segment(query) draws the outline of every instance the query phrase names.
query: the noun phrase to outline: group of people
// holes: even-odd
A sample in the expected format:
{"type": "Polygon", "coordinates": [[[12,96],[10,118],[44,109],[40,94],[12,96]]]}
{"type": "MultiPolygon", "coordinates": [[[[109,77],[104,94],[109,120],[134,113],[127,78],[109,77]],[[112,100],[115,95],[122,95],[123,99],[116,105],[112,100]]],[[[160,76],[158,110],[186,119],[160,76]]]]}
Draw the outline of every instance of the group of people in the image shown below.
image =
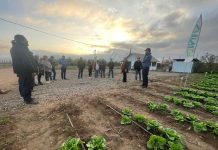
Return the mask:
{"type": "MultiPolygon", "coordinates": [[[[98,60],[96,61],[88,60],[87,64],[88,66],[88,73],[89,77],[92,77],[92,73],[94,70],[95,76],[94,74],[95,78],[98,78],[99,75],[101,78],[105,78],[105,73],[106,67],[107,65],[109,69],[108,78],[112,77],[113,79],[114,77],[114,70],[113,72],[114,67],[114,63],[111,58],[111,61],[107,64],[105,60],[98,60]]],[[[82,79],[83,77],[83,71],[86,65],[85,59],[84,61],[82,58],[81,56],[77,64],[77,66],[79,71],[78,72],[78,79],[82,79]]]]}
{"type": "MultiPolygon", "coordinates": [[[[151,49],[149,48],[148,47],[145,51],[145,55],[142,61],[141,61],[140,57],[138,57],[134,64],[135,75],[135,79],[136,81],[138,76],[139,76],[139,80],[141,80],[141,71],[142,69],[142,73],[143,79],[142,88],[147,88],[148,86],[148,76],[151,63],[152,56],[151,53],[151,49]]],[[[127,59],[128,58],[125,58],[121,65],[121,70],[123,74],[123,82],[127,82],[127,75],[129,67],[129,65],[127,59]]]]}
{"type": "MultiPolygon", "coordinates": [[[[34,56],[32,52],[28,49],[28,42],[26,38],[22,35],[15,35],[12,43],[12,47],[10,51],[12,59],[12,62],[14,73],[17,74],[19,85],[19,91],[21,96],[26,104],[32,104],[37,103],[33,99],[31,94],[34,86],[43,84],[40,77],[45,76],[46,83],[56,80],[56,65],[59,63],[61,67],[61,77],[63,80],[67,80],[66,76],[66,72],[68,63],[64,56],[57,62],[52,55],[49,59],[46,55],[41,58],[37,57],[39,56],[34,56]],[[38,80],[37,85],[35,81],[35,77],[36,75],[38,80]]],[[[88,73],[89,77],[92,77],[92,73],[94,72],[95,79],[99,77],[105,78],[105,72],[107,65],[109,69],[108,76],[114,78],[114,67],[115,65],[112,59],[107,64],[105,60],[99,60],[93,61],[89,60],[87,63],[88,69],[88,73]]],[[[148,87],[148,74],[151,61],[151,49],[147,47],[145,57],[141,63],[140,59],[135,63],[134,68],[136,71],[136,80],[139,73],[139,79],[141,79],[141,68],[143,75],[143,82],[142,87],[148,87]]],[[[77,64],[78,70],[78,79],[83,79],[83,72],[85,68],[86,64],[85,60],[82,58],[80,58],[77,64]]],[[[127,82],[128,62],[126,57],[121,65],[121,70],[123,74],[123,82],[127,82]]]]}

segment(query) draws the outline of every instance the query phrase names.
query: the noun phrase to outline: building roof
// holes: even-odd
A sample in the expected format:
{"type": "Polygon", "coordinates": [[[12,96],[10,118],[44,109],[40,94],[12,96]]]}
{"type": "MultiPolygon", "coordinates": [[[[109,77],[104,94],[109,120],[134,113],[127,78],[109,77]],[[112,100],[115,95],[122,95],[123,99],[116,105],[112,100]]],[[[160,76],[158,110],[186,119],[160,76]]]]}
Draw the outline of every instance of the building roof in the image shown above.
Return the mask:
{"type": "MultiPolygon", "coordinates": [[[[137,53],[130,53],[127,57],[127,58],[131,56],[131,55],[135,55],[137,59],[139,56],[142,60],[143,59],[145,54],[137,53]]],[[[159,62],[156,58],[152,56],[152,58],[151,62],[159,62]]]]}

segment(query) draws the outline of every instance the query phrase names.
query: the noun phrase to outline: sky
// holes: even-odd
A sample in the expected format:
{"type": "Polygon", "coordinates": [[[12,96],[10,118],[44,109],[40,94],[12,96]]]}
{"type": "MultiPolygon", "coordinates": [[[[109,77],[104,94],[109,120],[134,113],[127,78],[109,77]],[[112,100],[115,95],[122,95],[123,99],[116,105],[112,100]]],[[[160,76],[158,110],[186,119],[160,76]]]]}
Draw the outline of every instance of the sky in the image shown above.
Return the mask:
{"type": "Polygon", "coordinates": [[[14,35],[21,34],[25,36],[28,40],[30,49],[54,53],[82,55],[87,54],[93,54],[95,48],[98,53],[122,51],[128,52],[132,48],[132,52],[143,53],[147,46],[151,48],[153,56],[159,58],[163,57],[180,58],[184,58],[188,40],[198,18],[202,13],[203,19],[203,23],[202,30],[195,56],[200,57],[207,52],[218,55],[218,0],[118,0],[114,1],[110,0],[25,0],[0,0],[0,18],[6,19],[11,21],[53,34],[69,39],[92,45],[87,45],[51,36],[12,24],[0,20],[0,56],[8,56],[11,45],[14,35]]]}

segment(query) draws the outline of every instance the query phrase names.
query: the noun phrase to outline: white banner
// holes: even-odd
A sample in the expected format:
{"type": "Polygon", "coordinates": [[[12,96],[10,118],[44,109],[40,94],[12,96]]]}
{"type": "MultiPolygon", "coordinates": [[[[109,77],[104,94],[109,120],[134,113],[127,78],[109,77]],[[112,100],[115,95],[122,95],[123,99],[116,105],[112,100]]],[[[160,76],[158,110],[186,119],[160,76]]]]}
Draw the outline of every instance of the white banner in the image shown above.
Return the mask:
{"type": "Polygon", "coordinates": [[[191,61],[193,59],[195,52],[198,42],[201,31],[202,23],[202,15],[200,15],[199,19],[198,19],[196,24],[194,28],[190,38],[188,42],[187,50],[186,51],[186,61],[191,61]]]}

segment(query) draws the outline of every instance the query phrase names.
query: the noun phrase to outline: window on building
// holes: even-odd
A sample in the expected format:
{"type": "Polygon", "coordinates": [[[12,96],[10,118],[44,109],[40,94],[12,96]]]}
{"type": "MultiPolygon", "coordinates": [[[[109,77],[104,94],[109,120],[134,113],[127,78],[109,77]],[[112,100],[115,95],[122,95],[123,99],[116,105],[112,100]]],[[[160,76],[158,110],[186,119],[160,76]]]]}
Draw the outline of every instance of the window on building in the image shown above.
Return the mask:
{"type": "Polygon", "coordinates": [[[152,62],[151,64],[153,68],[154,67],[156,66],[156,62],[152,62]]]}

